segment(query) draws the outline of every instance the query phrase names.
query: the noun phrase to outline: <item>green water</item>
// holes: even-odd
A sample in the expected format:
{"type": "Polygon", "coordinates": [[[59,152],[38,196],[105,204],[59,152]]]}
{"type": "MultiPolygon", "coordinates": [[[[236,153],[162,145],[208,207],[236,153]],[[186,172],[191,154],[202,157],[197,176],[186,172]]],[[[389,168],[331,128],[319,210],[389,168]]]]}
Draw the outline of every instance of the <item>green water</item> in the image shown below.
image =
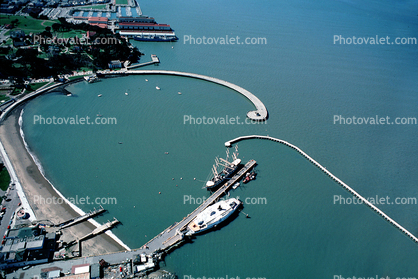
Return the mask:
{"type": "MultiPolygon", "coordinates": [[[[417,30],[415,2],[372,1],[367,3],[353,1],[285,2],[219,1],[192,3],[165,1],[142,3],[141,9],[162,23],[170,23],[181,40],[175,43],[135,43],[146,55],[142,62],[149,61],[149,54],[157,54],[162,63],[159,67],[150,66],[145,69],[178,70],[208,75],[232,82],[254,93],[267,107],[270,117],[264,125],[184,125],[184,115],[199,117],[243,117],[253,106],[249,101],[232,90],[208,82],[181,77],[159,76],[133,76],[102,80],[93,84],[82,82],[67,87],[74,97],[51,93],[35,99],[25,107],[23,128],[29,145],[41,162],[49,179],[66,196],[114,197],[118,204],[103,205],[110,213],[97,220],[103,222],[114,216],[124,224],[113,232],[132,248],[139,247],[173,223],[180,220],[198,206],[184,201],[185,197],[203,198],[209,195],[202,187],[216,155],[224,156],[224,142],[241,135],[258,134],[280,138],[295,144],[364,196],[417,197],[417,125],[333,125],[333,115],[368,117],[377,115],[394,117],[417,117],[417,46],[341,46],[332,44],[333,34],[365,36],[413,36],[417,30]],[[204,36],[259,36],[268,38],[268,45],[189,45],[182,42],[183,35],[204,36]],[[64,117],[87,116],[94,118],[97,114],[118,119],[116,125],[33,125],[33,115],[64,117]]],[[[230,193],[241,198],[260,198],[264,204],[245,204],[243,211],[251,216],[249,220],[242,214],[222,229],[199,237],[168,255],[163,267],[177,273],[180,278],[201,277],[319,278],[375,276],[417,276],[417,245],[364,205],[334,205],[334,195],[350,198],[349,194],[295,151],[274,142],[259,140],[239,142],[240,157],[244,160],[255,159],[259,163],[257,180],[230,193]]],[[[389,205],[377,206],[414,234],[418,233],[418,205],[389,205]]],[[[84,210],[90,210],[93,205],[78,205],[84,210]]]]}

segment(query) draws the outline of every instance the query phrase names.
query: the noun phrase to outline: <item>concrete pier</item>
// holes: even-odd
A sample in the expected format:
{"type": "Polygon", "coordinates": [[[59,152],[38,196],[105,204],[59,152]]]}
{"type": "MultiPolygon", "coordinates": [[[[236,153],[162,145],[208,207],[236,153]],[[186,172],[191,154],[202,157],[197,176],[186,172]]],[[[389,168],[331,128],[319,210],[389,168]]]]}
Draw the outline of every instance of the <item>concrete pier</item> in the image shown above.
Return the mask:
{"type": "Polygon", "coordinates": [[[252,135],[244,136],[233,139],[229,141],[225,142],[225,146],[228,147],[232,146],[233,143],[243,140],[250,139],[265,139],[281,143],[297,151],[298,152],[316,166],[320,169],[332,179],[342,186],[345,189],[350,192],[350,193],[372,209],[390,223],[399,229],[403,233],[410,237],[414,242],[418,243],[418,238],[399,224],[374,205],[338,178],[312,158],[299,148],[298,147],[287,142],[283,140],[268,136],[252,135]]]}
{"type": "Polygon", "coordinates": [[[147,62],[146,62],[138,64],[134,64],[127,67],[125,68],[128,70],[135,68],[141,67],[149,65],[156,64],[160,63],[160,62],[159,58],[155,55],[152,54],[151,56],[151,60],[153,61],[147,62]]]}

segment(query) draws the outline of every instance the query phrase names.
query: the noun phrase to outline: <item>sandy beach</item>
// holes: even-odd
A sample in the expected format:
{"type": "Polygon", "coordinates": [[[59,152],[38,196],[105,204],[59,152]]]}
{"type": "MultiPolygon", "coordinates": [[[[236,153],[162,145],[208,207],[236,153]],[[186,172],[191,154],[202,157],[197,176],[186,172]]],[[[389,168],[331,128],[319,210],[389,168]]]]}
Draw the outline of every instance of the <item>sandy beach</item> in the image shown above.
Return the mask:
{"type": "MultiPolygon", "coordinates": [[[[38,220],[50,220],[56,224],[80,215],[67,204],[49,204],[40,206],[34,203],[34,197],[39,196],[46,199],[51,198],[59,199],[59,196],[52,186],[42,175],[25,147],[19,131],[18,120],[22,106],[13,110],[3,123],[0,124],[0,139],[5,149],[12,164],[26,196],[38,220]]],[[[108,235],[102,234],[86,241],[82,243],[83,252],[83,256],[96,255],[113,252],[122,251],[126,249],[108,235]]],[[[64,241],[70,241],[81,237],[91,232],[97,227],[88,222],[84,222],[63,230],[63,237],[64,241]]]]}

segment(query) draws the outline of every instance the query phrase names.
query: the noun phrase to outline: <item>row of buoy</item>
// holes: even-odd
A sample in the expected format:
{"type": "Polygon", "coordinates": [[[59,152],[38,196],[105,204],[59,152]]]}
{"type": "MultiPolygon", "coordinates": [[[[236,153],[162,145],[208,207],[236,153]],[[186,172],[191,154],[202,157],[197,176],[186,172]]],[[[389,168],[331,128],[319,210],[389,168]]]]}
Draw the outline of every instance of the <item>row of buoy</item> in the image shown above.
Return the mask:
{"type": "Polygon", "coordinates": [[[384,213],[382,211],[372,204],[346,184],[339,179],[325,168],[309,156],[299,148],[283,140],[267,136],[243,136],[230,141],[224,145],[229,146],[234,143],[241,140],[254,138],[271,140],[285,145],[297,151],[312,163],[322,170],[326,174],[335,181],[342,186],[347,190],[354,196],[360,200],[361,200],[372,209],[408,236],[414,241],[418,244],[418,238],[411,233],[393,220],[384,213]]]}

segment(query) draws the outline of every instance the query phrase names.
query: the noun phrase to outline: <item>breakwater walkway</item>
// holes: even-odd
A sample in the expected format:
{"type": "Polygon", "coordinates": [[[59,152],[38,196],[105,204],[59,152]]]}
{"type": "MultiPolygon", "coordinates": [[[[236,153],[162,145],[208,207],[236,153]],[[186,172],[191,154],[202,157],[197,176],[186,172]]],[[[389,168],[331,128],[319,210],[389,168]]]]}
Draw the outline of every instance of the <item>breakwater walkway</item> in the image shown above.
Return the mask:
{"type": "Polygon", "coordinates": [[[119,71],[111,71],[107,70],[103,71],[98,71],[97,73],[104,76],[109,75],[148,75],[170,75],[187,77],[199,79],[215,83],[229,88],[239,93],[251,101],[256,108],[256,110],[247,112],[247,117],[255,121],[265,121],[268,117],[268,112],[264,104],[253,94],[247,90],[239,86],[229,82],[216,78],[203,75],[185,72],[176,71],[160,70],[128,70],[124,69],[119,71]]]}
{"type": "Polygon", "coordinates": [[[30,99],[31,99],[48,91],[60,86],[64,84],[65,83],[58,82],[53,84],[42,88],[28,94],[15,101],[13,104],[4,109],[0,117],[0,122],[2,122],[6,117],[14,108],[30,99]]]}
{"type": "Polygon", "coordinates": [[[238,137],[229,141],[225,142],[225,146],[228,147],[232,146],[233,143],[244,140],[249,139],[265,139],[280,143],[285,145],[293,149],[294,149],[316,166],[320,169],[331,178],[339,184],[357,198],[372,209],[390,223],[396,227],[402,232],[412,239],[414,242],[418,243],[418,238],[399,224],[358,193],[338,178],[312,158],[299,148],[298,147],[283,140],[268,136],[253,135],[238,137]]]}

